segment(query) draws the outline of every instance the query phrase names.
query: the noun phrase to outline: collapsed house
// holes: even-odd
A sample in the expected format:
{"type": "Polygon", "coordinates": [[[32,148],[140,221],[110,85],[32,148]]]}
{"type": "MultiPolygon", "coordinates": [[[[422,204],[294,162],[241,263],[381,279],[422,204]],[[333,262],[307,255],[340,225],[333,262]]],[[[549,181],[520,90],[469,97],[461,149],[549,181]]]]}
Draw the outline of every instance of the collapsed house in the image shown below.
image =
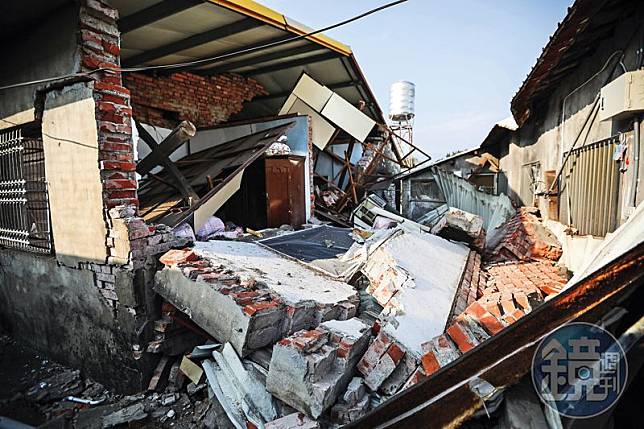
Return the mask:
{"type": "MultiPolygon", "coordinates": [[[[30,68],[33,80],[71,73],[71,78],[5,89],[1,104],[3,156],[13,168],[2,171],[3,199],[0,310],[3,325],[53,356],[122,391],[184,391],[218,409],[219,423],[234,427],[393,426],[431,420],[442,426],[462,422],[526,374],[526,351],[547,329],[582,316],[593,321],[609,312],[608,294],[631,311],[641,279],[642,208],[637,156],[628,159],[639,146],[639,120],[616,163],[609,162],[607,144],[621,141],[618,135],[598,144],[557,146],[547,123],[556,123],[547,107],[562,97],[556,79],[581,80],[613,43],[638,39],[616,32],[617,25],[642,7],[624,0],[619,16],[578,0],[550,43],[573,43],[566,49],[547,49],[512,103],[517,125],[496,124],[483,148],[434,165],[409,168],[409,158],[418,148],[402,154],[349,48],[319,33],[254,53],[253,49],[308,32],[303,26],[256,3],[244,1],[132,2],[62,1],[13,6],[16,18],[2,30],[10,34],[30,22],[50,18],[10,48],[16,57],[47,44],[51,56],[30,68]],[[116,66],[159,66],[196,59],[199,67],[117,72],[116,66]],[[614,210],[592,219],[583,213],[589,188],[599,198],[591,210],[614,210]],[[599,158],[612,180],[599,183],[588,175],[599,158]],[[580,21],[584,23],[580,47],[563,36],[580,21]],[[520,354],[518,368],[498,367],[499,356],[520,354]],[[586,236],[581,222],[601,221],[600,235],[586,236]],[[598,37],[606,38],[594,57],[582,58],[598,37]],[[587,158],[582,153],[598,146],[604,151],[587,158]],[[601,36],[589,16],[601,16],[601,36]],[[560,71],[541,66],[565,61],[560,71]],[[563,175],[576,184],[563,187],[563,175]]],[[[116,415],[118,424],[148,418],[141,401],[116,415]]],[[[3,85],[25,81],[25,74],[15,69],[0,72],[3,85]]],[[[628,112],[620,111],[610,123],[622,131],[633,125],[628,112]]],[[[593,121],[584,121],[587,137],[614,131],[593,121]]],[[[564,112],[562,128],[579,124],[564,112]]],[[[626,46],[624,63],[629,65],[634,49],[626,46]]],[[[586,91],[574,98],[583,108],[586,91]]]]}
{"type": "Polygon", "coordinates": [[[12,331],[22,331],[35,346],[68,363],[127,390],[145,386],[155,364],[136,353],[152,337],[151,323],[161,315],[154,297],[150,293],[160,254],[189,242],[192,234],[238,236],[242,227],[254,229],[286,225],[299,227],[314,216],[345,219],[362,197],[365,182],[390,173],[383,168],[383,155],[390,154],[391,136],[381,112],[349,47],[320,34],[302,37],[307,28],[256,3],[191,1],[171,5],[167,2],[77,2],[62,0],[51,2],[36,1],[9,5],[3,16],[3,38],[7,40],[6,54],[20,60],[0,72],[3,89],[0,103],[2,158],[2,225],[0,235],[2,266],[2,322],[12,331]],[[201,59],[200,67],[118,73],[117,67],[154,66],[201,59]],[[130,376],[120,378],[122,368],[129,368],[130,376]],[[38,22],[37,31],[26,31],[30,24],[38,22]],[[31,57],[34,51],[47,52],[47,56],[31,57]],[[268,50],[257,48],[275,42],[268,50]],[[211,218],[216,212],[222,224],[211,218]]]}

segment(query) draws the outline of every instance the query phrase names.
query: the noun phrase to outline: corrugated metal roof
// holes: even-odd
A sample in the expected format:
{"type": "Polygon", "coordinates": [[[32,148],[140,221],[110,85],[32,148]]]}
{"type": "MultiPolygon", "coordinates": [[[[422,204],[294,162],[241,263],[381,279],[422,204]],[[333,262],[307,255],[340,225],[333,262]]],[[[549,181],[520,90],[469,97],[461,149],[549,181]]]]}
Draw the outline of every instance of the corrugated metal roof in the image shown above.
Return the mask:
{"type": "MultiPolygon", "coordinates": [[[[211,58],[306,34],[312,30],[272,9],[250,0],[175,0],[171,1],[145,0],[133,2],[129,0],[112,0],[111,4],[119,10],[120,16],[122,65],[126,67],[169,64],[211,58]]],[[[326,86],[338,88],[342,96],[356,106],[361,100],[367,103],[366,113],[374,120],[384,122],[383,114],[349,47],[320,33],[301,40],[245,54],[235,54],[222,60],[207,62],[189,71],[199,74],[213,74],[231,72],[254,78],[268,90],[269,95],[246,103],[244,111],[234,119],[239,119],[276,114],[303,71],[307,73],[326,86]]]]}

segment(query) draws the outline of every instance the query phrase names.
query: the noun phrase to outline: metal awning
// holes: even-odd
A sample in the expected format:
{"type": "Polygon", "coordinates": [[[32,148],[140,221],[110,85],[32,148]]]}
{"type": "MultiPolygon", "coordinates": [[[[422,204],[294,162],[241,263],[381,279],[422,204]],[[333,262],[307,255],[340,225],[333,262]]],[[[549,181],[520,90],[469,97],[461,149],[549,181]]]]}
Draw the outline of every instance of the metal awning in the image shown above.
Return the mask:
{"type": "MultiPolygon", "coordinates": [[[[130,0],[110,0],[111,4],[119,10],[120,18],[122,66],[162,65],[204,59],[258,46],[311,32],[309,28],[275,11],[249,0],[141,0],[134,2],[130,0]]],[[[203,76],[231,72],[254,78],[270,93],[245,104],[244,109],[235,119],[243,119],[276,114],[286,99],[303,71],[353,104],[358,105],[360,101],[366,102],[365,112],[374,120],[383,123],[384,117],[349,47],[319,33],[300,40],[202,65],[190,71],[203,76]]]]}

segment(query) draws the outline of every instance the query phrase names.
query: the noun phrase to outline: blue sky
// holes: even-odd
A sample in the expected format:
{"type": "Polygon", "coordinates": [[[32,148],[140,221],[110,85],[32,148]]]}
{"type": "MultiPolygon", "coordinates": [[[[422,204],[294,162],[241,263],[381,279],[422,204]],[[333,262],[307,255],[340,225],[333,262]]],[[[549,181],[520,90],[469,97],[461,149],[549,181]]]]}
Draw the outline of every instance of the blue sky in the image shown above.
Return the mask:
{"type": "MultiPolygon", "coordinates": [[[[416,84],[416,115],[414,141],[437,159],[448,152],[477,146],[496,122],[510,115],[509,103],[551,35],[573,0],[470,0],[450,1],[410,0],[402,4],[332,31],[326,34],[350,46],[386,115],[388,107],[388,88],[395,80],[410,80],[416,84]]],[[[320,28],[388,2],[388,0],[258,0],[263,4],[313,28],[320,28]]]]}

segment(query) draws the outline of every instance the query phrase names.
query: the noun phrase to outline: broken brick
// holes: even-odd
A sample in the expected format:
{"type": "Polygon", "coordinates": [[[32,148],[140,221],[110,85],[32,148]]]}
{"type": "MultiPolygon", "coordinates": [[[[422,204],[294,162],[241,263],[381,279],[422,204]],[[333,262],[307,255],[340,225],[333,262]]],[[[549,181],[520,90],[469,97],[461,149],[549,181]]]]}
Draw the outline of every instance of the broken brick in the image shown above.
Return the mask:
{"type": "Polygon", "coordinates": [[[187,249],[180,250],[176,249],[171,249],[159,258],[160,262],[167,266],[175,266],[179,264],[184,263],[191,261],[195,261],[198,257],[194,251],[187,249]]]}

